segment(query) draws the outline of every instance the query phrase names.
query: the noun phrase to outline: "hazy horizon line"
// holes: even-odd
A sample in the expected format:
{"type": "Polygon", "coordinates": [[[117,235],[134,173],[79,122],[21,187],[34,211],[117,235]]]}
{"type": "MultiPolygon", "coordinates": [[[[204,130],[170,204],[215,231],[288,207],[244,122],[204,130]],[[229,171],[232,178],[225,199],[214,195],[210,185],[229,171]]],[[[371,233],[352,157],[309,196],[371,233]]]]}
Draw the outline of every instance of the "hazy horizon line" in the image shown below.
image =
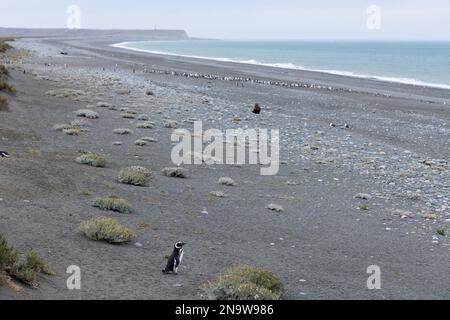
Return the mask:
{"type": "MultiPolygon", "coordinates": [[[[228,38],[227,37],[217,38],[205,37],[191,36],[189,32],[185,29],[175,28],[90,28],[70,29],[63,27],[6,27],[0,26],[0,29],[7,29],[40,30],[64,30],[76,32],[77,31],[182,31],[186,32],[190,40],[215,40],[238,41],[309,41],[313,42],[317,41],[330,42],[450,42],[450,39],[431,39],[425,38],[409,39],[405,38],[391,39],[374,39],[352,38],[337,38],[333,39],[329,38],[261,38],[257,37],[251,38],[236,38],[232,37],[228,38]]],[[[173,41],[188,41],[186,40],[170,40],[173,41]]]]}

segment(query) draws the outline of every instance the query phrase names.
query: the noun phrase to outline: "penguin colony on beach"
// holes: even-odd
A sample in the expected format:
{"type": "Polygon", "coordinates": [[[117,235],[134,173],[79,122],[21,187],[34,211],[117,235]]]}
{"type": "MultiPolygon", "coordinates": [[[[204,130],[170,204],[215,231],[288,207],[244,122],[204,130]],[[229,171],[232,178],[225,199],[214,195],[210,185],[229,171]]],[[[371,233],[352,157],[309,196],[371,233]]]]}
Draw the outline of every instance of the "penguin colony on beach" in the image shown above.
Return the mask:
{"type": "Polygon", "coordinates": [[[174,245],[174,249],[172,255],[169,257],[166,268],[162,271],[164,275],[165,274],[177,274],[178,270],[179,267],[182,261],[184,253],[184,245],[187,243],[178,242],[174,245]]]}

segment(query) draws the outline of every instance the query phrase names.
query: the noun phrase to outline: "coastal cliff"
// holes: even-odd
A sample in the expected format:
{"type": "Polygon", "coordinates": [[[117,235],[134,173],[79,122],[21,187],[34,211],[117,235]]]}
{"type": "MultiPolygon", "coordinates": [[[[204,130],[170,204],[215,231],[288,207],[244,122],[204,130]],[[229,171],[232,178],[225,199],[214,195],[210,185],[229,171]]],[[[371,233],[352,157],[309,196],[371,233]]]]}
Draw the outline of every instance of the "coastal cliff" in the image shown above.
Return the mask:
{"type": "Polygon", "coordinates": [[[184,30],[119,30],[109,29],[111,30],[77,29],[35,29],[13,28],[0,28],[0,36],[21,37],[69,37],[96,38],[100,37],[105,38],[119,38],[131,40],[186,40],[190,38],[184,30]]]}

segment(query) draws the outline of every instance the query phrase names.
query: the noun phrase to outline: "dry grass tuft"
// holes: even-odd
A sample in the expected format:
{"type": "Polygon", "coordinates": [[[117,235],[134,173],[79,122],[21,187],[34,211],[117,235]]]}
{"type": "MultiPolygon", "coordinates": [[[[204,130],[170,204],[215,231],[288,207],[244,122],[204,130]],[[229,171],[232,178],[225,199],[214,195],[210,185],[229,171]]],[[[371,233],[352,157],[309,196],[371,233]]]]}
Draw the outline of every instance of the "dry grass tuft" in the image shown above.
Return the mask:
{"type": "Polygon", "coordinates": [[[29,285],[34,285],[38,274],[40,273],[48,275],[53,275],[54,273],[50,268],[46,261],[34,250],[31,251],[23,262],[19,262],[19,253],[9,245],[4,237],[0,233],[0,284],[4,279],[4,275],[6,274],[15,279],[29,285]]]}
{"type": "Polygon", "coordinates": [[[106,166],[106,160],[104,156],[97,154],[89,152],[85,152],[78,155],[80,156],[76,158],[76,162],[80,164],[83,164],[88,165],[94,167],[102,167],[102,168],[106,166]]]}
{"type": "Polygon", "coordinates": [[[112,244],[121,244],[129,242],[135,237],[135,233],[130,229],[118,223],[115,219],[103,217],[104,218],[97,218],[87,221],[82,222],[79,228],[80,232],[90,239],[96,241],[105,241],[112,244]]]}
{"type": "Polygon", "coordinates": [[[122,213],[130,213],[130,206],[128,202],[126,200],[116,196],[110,196],[108,197],[100,198],[96,198],[94,201],[93,206],[98,208],[102,210],[108,210],[117,212],[122,213]]]}
{"type": "Polygon", "coordinates": [[[150,182],[151,178],[151,171],[146,168],[138,166],[132,166],[134,167],[130,167],[124,168],[119,172],[118,179],[121,183],[134,185],[137,186],[144,186],[148,184],[150,182]]]}
{"type": "Polygon", "coordinates": [[[256,268],[248,265],[242,265],[230,269],[222,275],[202,287],[203,292],[202,296],[207,299],[214,300],[280,300],[284,292],[284,287],[282,283],[272,271],[260,268],[256,268]]]}

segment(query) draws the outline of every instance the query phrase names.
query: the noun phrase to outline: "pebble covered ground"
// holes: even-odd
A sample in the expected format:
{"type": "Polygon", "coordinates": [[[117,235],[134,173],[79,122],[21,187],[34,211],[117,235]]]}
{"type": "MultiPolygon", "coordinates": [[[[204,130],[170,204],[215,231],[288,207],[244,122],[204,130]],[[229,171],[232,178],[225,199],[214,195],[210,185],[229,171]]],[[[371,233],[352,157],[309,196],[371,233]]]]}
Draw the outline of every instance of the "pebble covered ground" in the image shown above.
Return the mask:
{"type": "MultiPolygon", "coordinates": [[[[188,185],[196,192],[207,194],[226,203],[245,204],[246,208],[253,207],[280,215],[290,215],[288,224],[305,218],[295,216],[310,188],[316,197],[307,200],[307,207],[318,217],[307,217],[321,225],[328,215],[339,221],[332,212],[321,213],[322,206],[336,207],[338,213],[348,209],[348,217],[339,222],[376,221],[393,240],[405,241],[412,238],[424,245],[421,250],[438,251],[445,255],[448,263],[450,244],[448,235],[450,231],[450,111],[443,109],[444,115],[423,112],[418,108],[428,104],[442,109],[449,103],[445,98],[437,101],[405,100],[386,93],[378,94],[309,83],[305,80],[294,82],[267,81],[256,78],[192,73],[139,64],[115,64],[113,59],[100,65],[81,49],[74,50],[73,57],[61,57],[55,47],[43,42],[22,40],[16,43],[16,47],[31,50],[31,55],[25,55],[11,65],[13,69],[31,74],[37,80],[47,82],[54,88],[45,92],[46,96],[75,102],[82,112],[68,112],[66,118],[53,125],[73,124],[80,132],[53,130],[52,135],[76,134],[83,143],[95,139],[109,144],[105,148],[129,157],[152,157],[153,148],[167,151],[156,171],[175,167],[168,160],[171,147],[170,136],[178,128],[192,130],[194,121],[202,119],[204,129],[268,128],[280,130],[280,175],[273,177],[258,177],[259,166],[236,166],[231,170],[237,192],[233,191],[233,184],[217,183],[218,179],[206,173],[215,168],[202,165],[198,167],[187,166],[186,176],[209,180],[204,183],[187,179],[177,183],[188,185]],[[107,118],[112,120],[108,128],[100,127],[95,122],[107,118]],[[256,102],[262,105],[262,113],[256,116],[251,111],[256,102]]],[[[304,278],[297,281],[301,289],[289,289],[290,297],[301,299],[308,295],[312,298],[331,297],[322,292],[327,288],[326,280],[318,285],[309,278],[312,287],[303,287],[304,278]]],[[[274,248],[280,243],[290,250],[303,246],[295,241],[289,243],[290,235],[280,233],[278,239],[252,239],[274,248]]],[[[201,203],[198,212],[199,217],[212,216],[207,203],[201,203]]],[[[64,146],[64,140],[55,139],[48,148],[64,146]]],[[[442,275],[444,284],[448,287],[450,283],[448,275],[442,275]]],[[[91,149],[90,144],[79,143],[80,147],[91,149]]],[[[222,179],[231,172],[223,172],[222,179]]],[[[341,227],[351,230],[353,225],[341,227]]],[[[136,242],[138,248],[146,245],[136,242]]],[[[183,286],[177,282],[174,287],[183,286]]]]}

